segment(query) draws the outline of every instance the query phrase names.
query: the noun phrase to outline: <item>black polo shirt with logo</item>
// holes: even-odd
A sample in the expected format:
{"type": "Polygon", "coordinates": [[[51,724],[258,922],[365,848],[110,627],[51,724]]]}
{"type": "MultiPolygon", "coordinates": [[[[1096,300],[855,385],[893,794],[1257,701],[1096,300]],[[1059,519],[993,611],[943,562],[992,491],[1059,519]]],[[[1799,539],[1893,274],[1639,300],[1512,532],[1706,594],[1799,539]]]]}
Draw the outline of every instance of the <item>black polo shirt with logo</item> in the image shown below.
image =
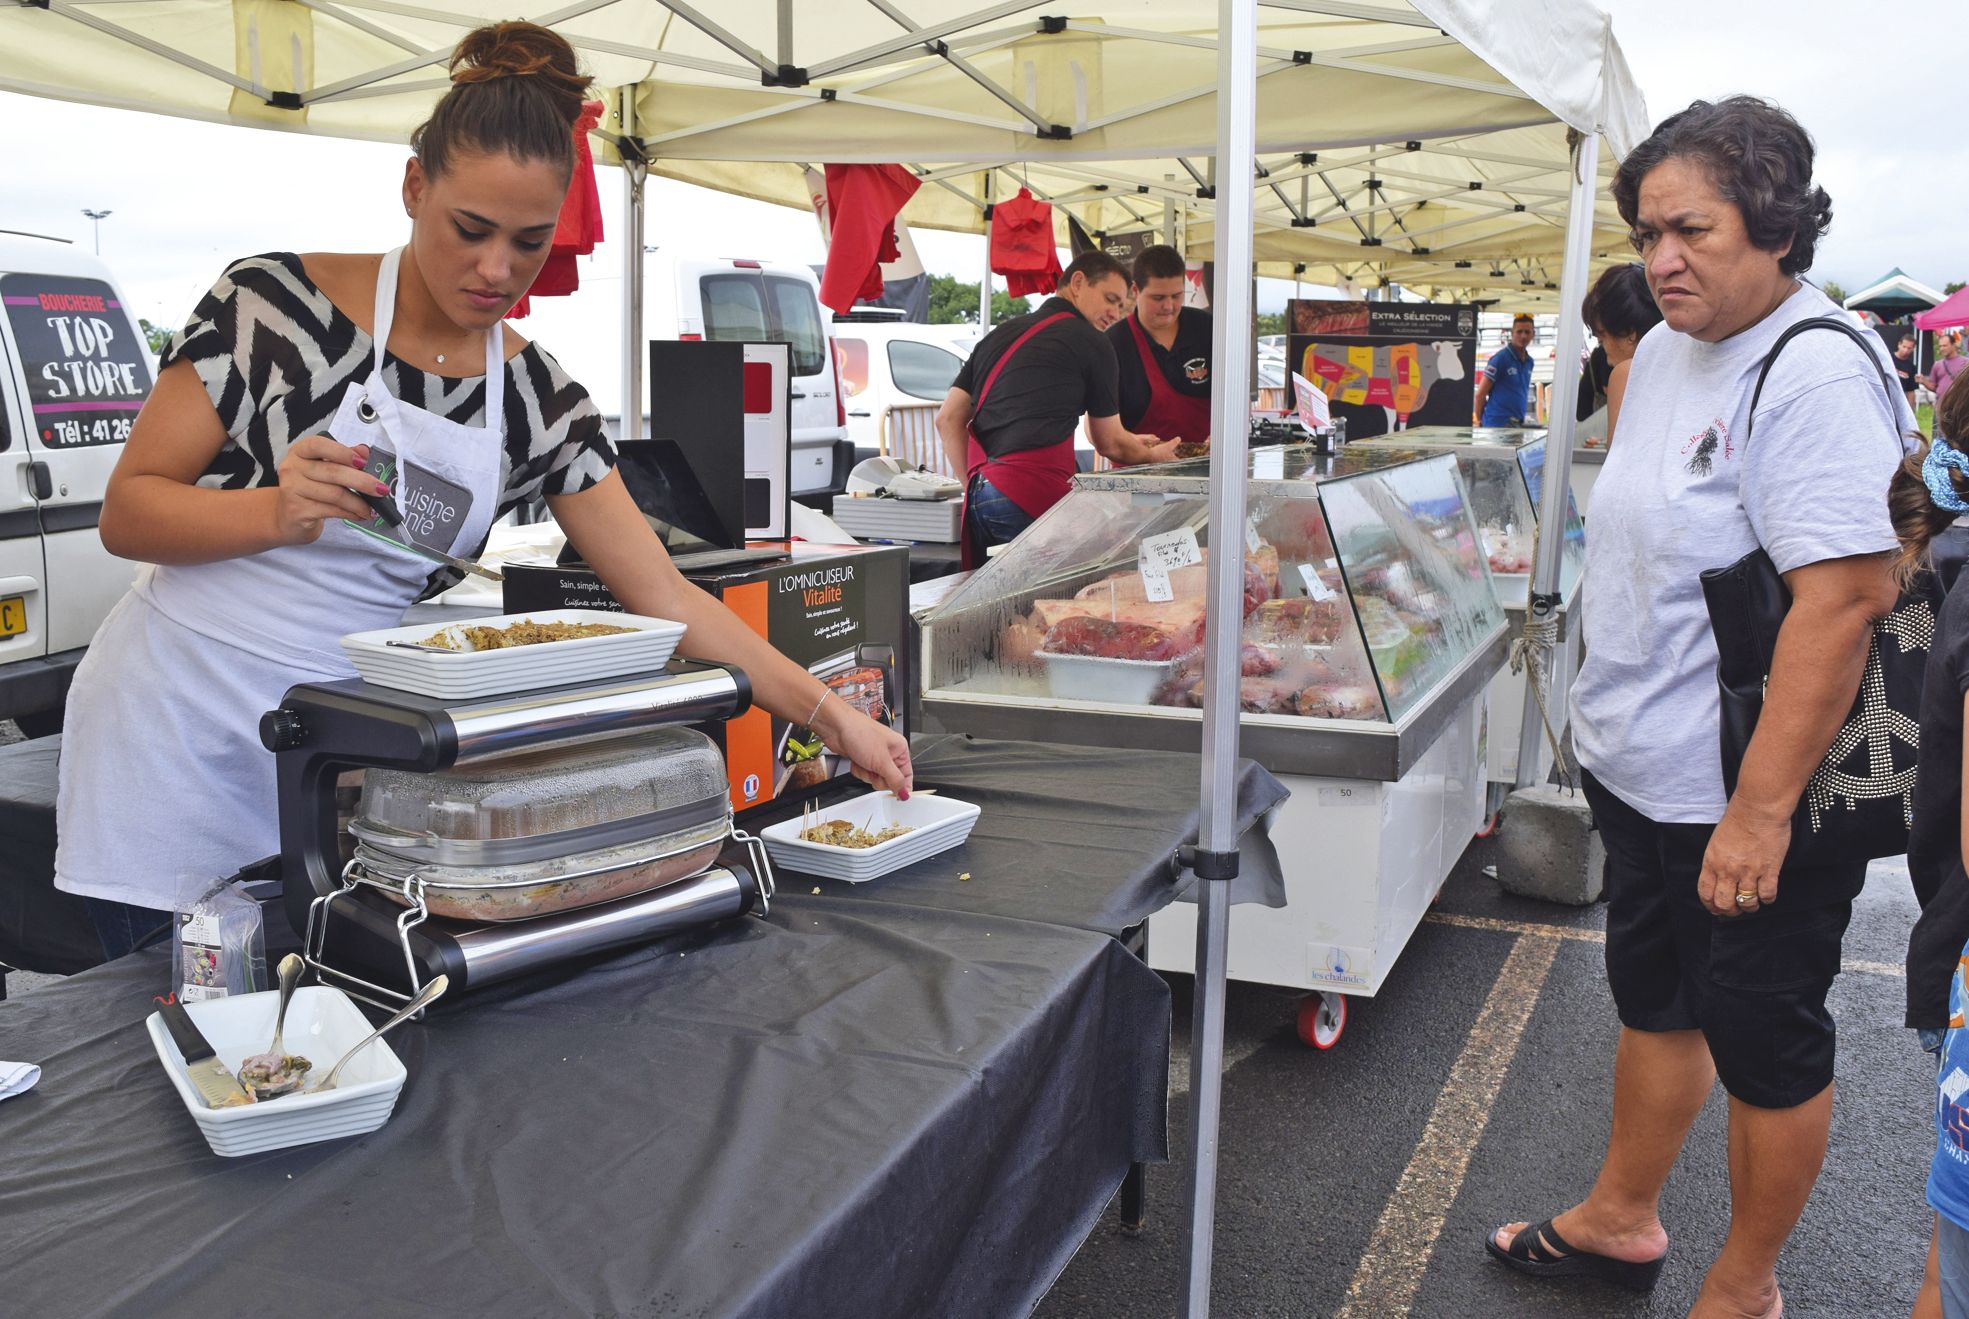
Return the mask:
{"type": "Polygon", "coordinates": [[[973,419],[973,429],[988,456],[1045,447],[1072,438],[1082,414],[1103,418],[1117,413],[1115,355],[1106,338],[1063,297],[1049,297],[1038,310],[1011,319],[992,329],[973,351],[952,383],[972,397],[974,405],[999,357],[1033,325],[1061,311],[1069,317],[1039,331],[1008,361],[973,419]]]}
{"type": "MultiPolygon", "coordinates": [[[[1180,311],[1176,337],[1170,349],[1164,350],[1144,328],[1143,333],[1166,381],[1181,394],[1208,400],[1211,390],[1212,319],[1208,312],[1186,306],[1180,311]]],[[[1119,412],[1122,426],[1134,431],[1151,402],[1151,388],[1134,336],[1132,315],[1106,331],[1118,364],[1119,412]]]]}

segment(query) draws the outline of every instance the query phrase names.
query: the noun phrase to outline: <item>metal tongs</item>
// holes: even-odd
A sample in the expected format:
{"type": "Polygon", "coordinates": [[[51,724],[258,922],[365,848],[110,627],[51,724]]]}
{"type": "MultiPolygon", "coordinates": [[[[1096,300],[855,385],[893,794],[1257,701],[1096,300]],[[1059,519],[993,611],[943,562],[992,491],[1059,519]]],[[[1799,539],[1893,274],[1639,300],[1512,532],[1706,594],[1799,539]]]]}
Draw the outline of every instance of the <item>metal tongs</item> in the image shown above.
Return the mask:
{"type": "MultiPolygon", "coordinates": [[[[418,554],[466,572],[503,583],[503,574],[474,561],[453,556],[406,539],[397,543],[418,554]]],[[[356,494],[374,510],[380,518],[394,528],[401,528],[404,519],[392,495],[371,493],[356,489],[356,494]]]]}

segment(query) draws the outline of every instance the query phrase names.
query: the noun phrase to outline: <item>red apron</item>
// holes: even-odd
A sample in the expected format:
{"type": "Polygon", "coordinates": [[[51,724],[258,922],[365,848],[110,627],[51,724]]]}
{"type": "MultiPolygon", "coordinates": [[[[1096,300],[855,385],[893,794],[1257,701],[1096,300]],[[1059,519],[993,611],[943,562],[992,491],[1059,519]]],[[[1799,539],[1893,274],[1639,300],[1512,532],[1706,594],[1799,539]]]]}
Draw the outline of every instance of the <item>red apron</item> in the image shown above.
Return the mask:
{"type": "MultiPolygon", "coordinates": [[[[972,533],[969,513],[973,484],[982,476],[988,477],[992,485],[1026,513],[1037,518],[1065,495],[1077,470],[1071,432],[1057,444],[1014,452],[995,458],[988,456],[979,442],[974,425],[967,425],[967,472],[963,510],[961,516],[961,567],[973,571],[985,561],[984,548],[972,533]]],[[[1040,331],[1077,313],[1063,311],[1038,321],[1010,345],[994,364],[978,395],[972,414],[974,422],[999,374],[1016,353],[1040,331]]]]}
{"type": "Polygon", "coordinates": [[[1150,389],[1150,402],[1139,420],[1129,428],[1136,433],[1154,436],[1164,441],[1174,438],[1195,442],[1208,440],[1211,430],[1210,399],[1188,396],[1170,384],[1152,349],[1151,342],[1136,316],[1130,314],[1128,321],[1150,389]]]}

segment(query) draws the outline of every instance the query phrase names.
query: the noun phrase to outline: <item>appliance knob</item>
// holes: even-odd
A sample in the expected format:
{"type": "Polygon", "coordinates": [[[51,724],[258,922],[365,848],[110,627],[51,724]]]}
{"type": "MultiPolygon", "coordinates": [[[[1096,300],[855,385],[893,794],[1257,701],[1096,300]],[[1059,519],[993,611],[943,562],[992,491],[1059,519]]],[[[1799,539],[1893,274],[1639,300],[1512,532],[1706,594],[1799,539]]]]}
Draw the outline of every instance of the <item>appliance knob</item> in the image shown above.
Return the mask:
{"type": "Polygon", "coordinates": [[[262,743],[271,751],[280,752],[299,748],[305,741],[305,729],[299,713],[287,708],[277,708],[263,715],[260,722],[260,735],[262,743]]]}

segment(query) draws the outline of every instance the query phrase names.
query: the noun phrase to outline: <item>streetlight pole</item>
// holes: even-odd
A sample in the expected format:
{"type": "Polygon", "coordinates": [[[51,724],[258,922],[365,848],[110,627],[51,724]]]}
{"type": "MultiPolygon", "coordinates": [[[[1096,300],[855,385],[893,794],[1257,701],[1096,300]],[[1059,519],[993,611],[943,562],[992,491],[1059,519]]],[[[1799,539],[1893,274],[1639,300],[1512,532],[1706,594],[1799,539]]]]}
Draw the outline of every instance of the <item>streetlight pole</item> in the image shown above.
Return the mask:
{"type": "Polygon", "coordinates": [[[96,255],[100,256],[100,220],[108,217],[113,213],[110,209],[96,210],[83,208],[82,213],[87,217],[91,219],[94,233],[94,247],[96,255]]]}

